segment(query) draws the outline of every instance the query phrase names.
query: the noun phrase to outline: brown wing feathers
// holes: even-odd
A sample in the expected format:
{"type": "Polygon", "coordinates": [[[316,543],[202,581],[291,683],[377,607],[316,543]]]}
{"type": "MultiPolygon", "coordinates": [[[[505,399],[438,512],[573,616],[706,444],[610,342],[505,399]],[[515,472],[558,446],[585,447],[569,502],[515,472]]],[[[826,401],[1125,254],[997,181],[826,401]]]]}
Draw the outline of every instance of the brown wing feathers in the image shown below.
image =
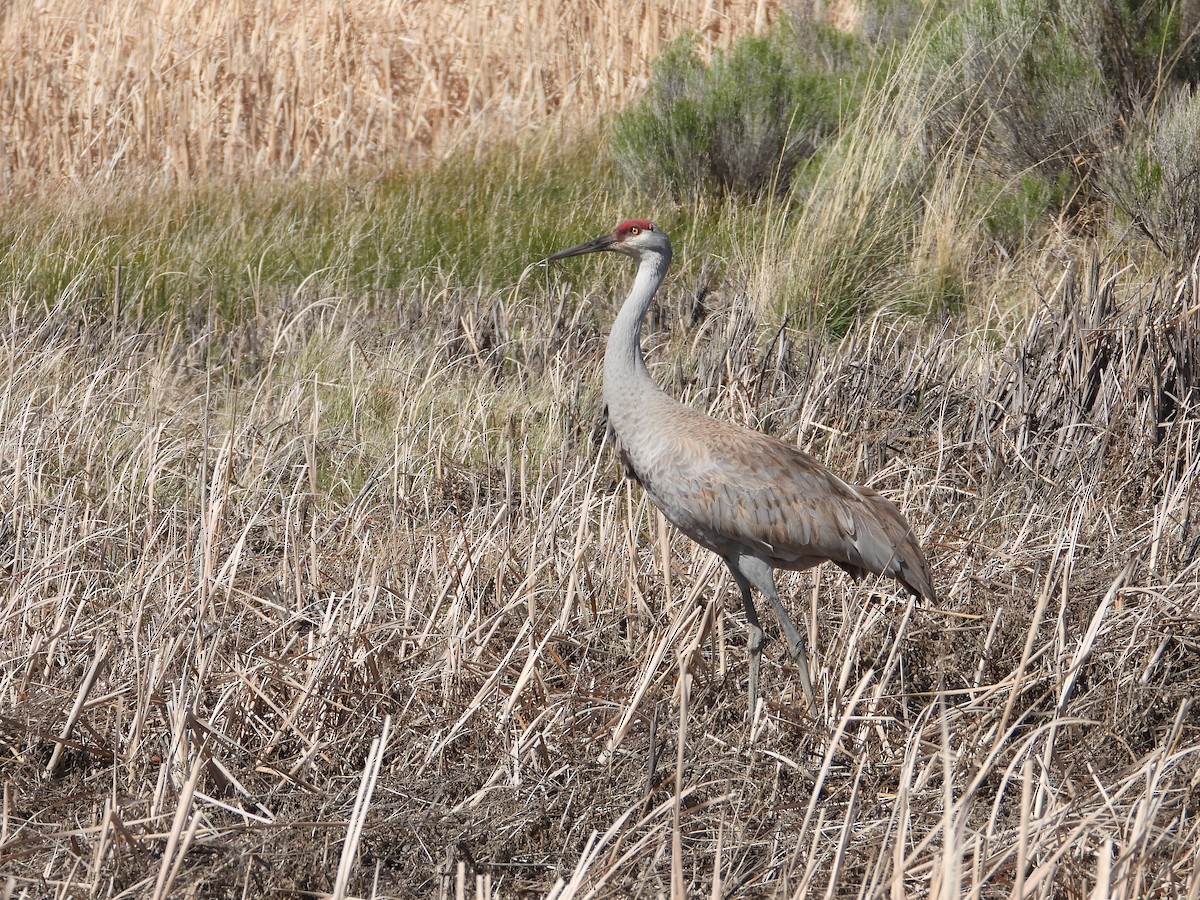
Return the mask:
{"type": "Polygon", "coordinates": [[[804,569],[829,559],[856,578],[871,572],[894,577],[916,595],[935,600],[928,567],[914,535],[896,507],[874,489],[847,484],[802,450],[766,435],[716,420],[682,406],[679,415],[662,424],[675,433],[668,443],[673,459],[662,461],[670,477],[644,481],[667,516],[699,542],[722,554],[732,546],[743,545],[748,553],[767,555],[775,567],[804,569]],[[664,482],[672,486],[668,489],[655,489],[664,482]]]}

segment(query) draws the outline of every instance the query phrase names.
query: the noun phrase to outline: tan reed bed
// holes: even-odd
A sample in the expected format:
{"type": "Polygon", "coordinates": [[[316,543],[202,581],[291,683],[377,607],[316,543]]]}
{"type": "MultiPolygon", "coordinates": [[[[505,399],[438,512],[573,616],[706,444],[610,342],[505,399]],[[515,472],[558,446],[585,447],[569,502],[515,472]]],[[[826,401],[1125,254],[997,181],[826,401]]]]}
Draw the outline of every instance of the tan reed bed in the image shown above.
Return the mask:
{"type": "Polygon", "coordinates": [[[646,82],[651,64],[665,42],[687,31],[698,32],[704,46],[727,46],[736,34],[762,28],[777,5],[771,0],[670,0],[664,3],[525,0],[318,0],[308,3],[253,0],[217,4],[200,0],[17,0],[6,4],[0,24],[0,186],[21,188],[119,175],[172,180],[305,172],[325,174],[362,166],[372,170],[515,138],[537,124],[585,124],[629,101],[646,82]]]}

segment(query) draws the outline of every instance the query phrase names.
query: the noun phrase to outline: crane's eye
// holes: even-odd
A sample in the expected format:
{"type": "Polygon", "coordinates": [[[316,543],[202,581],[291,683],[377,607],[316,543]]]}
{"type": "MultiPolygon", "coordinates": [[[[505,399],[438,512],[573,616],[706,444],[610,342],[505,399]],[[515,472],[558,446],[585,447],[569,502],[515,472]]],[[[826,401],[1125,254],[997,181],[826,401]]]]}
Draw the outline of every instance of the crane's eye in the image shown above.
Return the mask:
{"type": "Polygon", "coordinates": [[[629,233],[633,236],[640,234],[641,228],[637,226],[630,226],[629,233]]]}

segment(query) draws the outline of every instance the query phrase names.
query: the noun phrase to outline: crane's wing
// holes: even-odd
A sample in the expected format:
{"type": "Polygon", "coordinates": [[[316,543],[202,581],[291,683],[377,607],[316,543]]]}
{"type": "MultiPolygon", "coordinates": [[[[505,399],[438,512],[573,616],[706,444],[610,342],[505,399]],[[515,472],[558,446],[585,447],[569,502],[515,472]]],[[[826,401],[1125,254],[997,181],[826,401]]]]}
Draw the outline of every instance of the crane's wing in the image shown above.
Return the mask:
{"type": "Polygon", "coordinates": [[[859,578],[868,572],[895,577],[917,596],[936,600],[928,564],[908,523],[892,503],[872,489],[845,482],[799,448],[760,433],[703,417],[703,422],[680,422],[656,459],[642,482],[664,514],[693,539],[723,555],[738,551],[761,556],[778,568],[805,569],[828,559],[859,578]]]}

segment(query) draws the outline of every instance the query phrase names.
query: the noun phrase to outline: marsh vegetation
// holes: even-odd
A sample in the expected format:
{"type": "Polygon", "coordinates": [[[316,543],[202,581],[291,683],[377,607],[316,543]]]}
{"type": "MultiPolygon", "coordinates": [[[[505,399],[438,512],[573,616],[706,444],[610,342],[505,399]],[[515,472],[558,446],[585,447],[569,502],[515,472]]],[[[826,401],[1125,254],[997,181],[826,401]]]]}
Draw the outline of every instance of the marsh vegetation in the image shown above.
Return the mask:
{"type": "Polygon", "coordinates": [[[0,81],[4,178],[0,278],[8,324],[0,337],[0,772],[0,877],[8,896],[516,896],[1195,897],[1200,890],[1200,534],[1193,504],[1200,451],[1196,12],[1187,4],[1037,2],[832,4],[838,11],[748,3],[651,5],[380,4],[351,1],[290,12],[254,2],[221,19],[205,4],[113,4],[38,18],[46,4],[12,3],[0,20],[9,62],[0,81]],[[668,391],[708,411],[793,441],[899,504],[932,560],[940,605],[918,606],[881,580],[856,585],[832,566],[781,579],[781,592],[810,629],[819,709],[806,710],[784,644],[769,628],[761,689],[768,713],[746,733],[744,619],[719,562],[668,527],[611,458],[598,394],[603,339],[630,274],[610,259],[550,270],[536,262],[633,214],[649,214],[672,235],[677,261],[643,336],[652,372],[668,391]],[[40,63],[60,51],[94,75],[38,92],[40,63]],[[138,78],[141,51],[158,67],[152,93],[138,78]]]}

